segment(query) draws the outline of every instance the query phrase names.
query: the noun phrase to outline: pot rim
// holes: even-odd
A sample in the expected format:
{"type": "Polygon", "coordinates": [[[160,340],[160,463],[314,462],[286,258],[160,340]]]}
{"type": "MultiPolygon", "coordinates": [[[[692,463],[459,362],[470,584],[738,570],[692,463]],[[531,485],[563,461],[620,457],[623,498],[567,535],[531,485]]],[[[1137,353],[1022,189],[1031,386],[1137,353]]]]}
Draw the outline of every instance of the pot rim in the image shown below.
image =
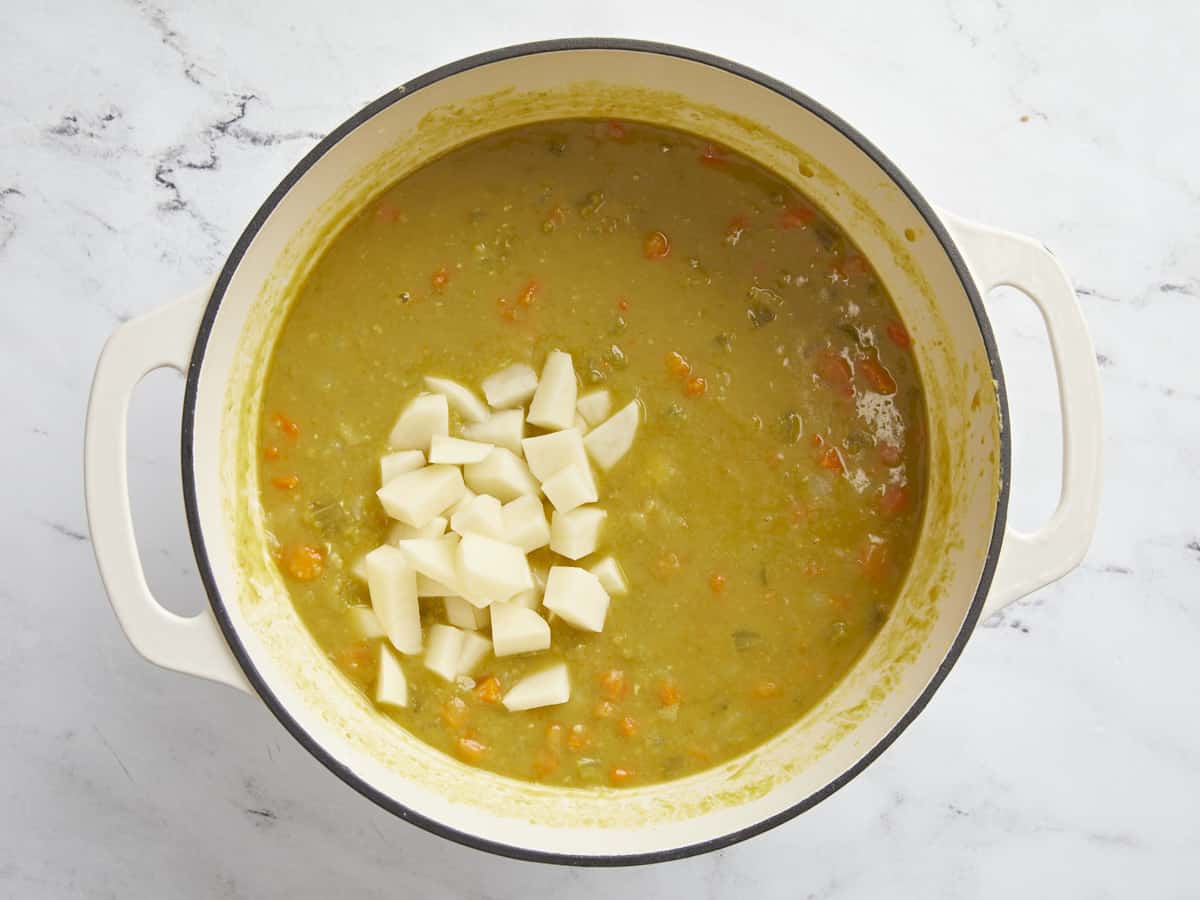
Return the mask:
{"type": "Polygon", "coordinates": [[[411,79],[354,113],[329,133],[286,174],[250,220],[223,264],[201,319],[187,371],[181,425],[181,459],[185,514],[198,570],[219,628],[250,684],[280,723],[309,753],[351,788],[397,817],[458,844],[519,860],[586,867],[632,866],[682,859],[731,846],[789,821],[835,793],[874,762],[918,716],[954,666],[975,627],[992,581],[1005,529],[1009,497],[1011,449],[1006,388],[994,336],[978,290],[962,256],[937,213],[899,168],[861,133],[813,98],[764,73],[715,55],[675,45],[633,39],[584,37],[555,39],[511,45],[459,59],[411,79]],[[896,724],[851,766],[826,785],[790,807],[745,828],[692,844],[644,853],[589,855],[553,852],[505,844],[462,831],[420,814],[372,786],[331,754],[296,721],[263,678],[245,648],[222,599],[208,555],[200,519],[194,468],[193,440],[200,371],[211,330],[232,277],[270,213],[309,169],[346,135],[397,101],[440,81],[475,68],[523,56],[573,50],[611,50],[655,54],[703,64],[765,87],[813,114],[847,138],[892,180],[919,212],[949,260],[967,296],[982,337],[997,394],[1000,449],[1000,483],[991,538],[975,594],[957,635],[928,684],[896,724]]]}

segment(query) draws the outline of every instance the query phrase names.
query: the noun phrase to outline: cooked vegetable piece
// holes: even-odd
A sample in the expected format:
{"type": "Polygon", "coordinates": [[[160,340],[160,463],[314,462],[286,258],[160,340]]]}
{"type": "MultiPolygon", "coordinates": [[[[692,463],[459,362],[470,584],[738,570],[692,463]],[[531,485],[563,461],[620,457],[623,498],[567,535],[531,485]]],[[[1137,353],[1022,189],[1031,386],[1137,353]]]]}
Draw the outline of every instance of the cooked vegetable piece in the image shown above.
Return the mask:
{"type": "Polygon", "coordinates": [[[577,384],[571,354],[555,350],[550,352],[543,368],[541,379],[533,396],[526,419],[530,424],[549,429],[560,429],[569,428],[574,420],[577,395],[577,384]]]}
{"type": "Polygon", "coordinates": [[[493,444],[466,440],[452,437],[436,435],[432,439],[429,460],[430,464],[443,464],[462,465],[480,462],[495,448],[493,444]]]}
{"type": "Polygon", "coordinates": [[[410,654],[420,653],[422,646],[422,636],[416,584],[416,573],[403,553],[396,548],[384,545],[368,553],[366,559],[367,578],[372,607],[393,646],[401,653],[410,654]]]}
{"type": "Polygon", "coordinates": [[[526,494],[510,501],[502,507],[502,527],[504,539],[528,553],[548,545],[551,537],[550,529],[541,500],[534,494],[526,494]]]}
{"type": "Polygon", "coordinates": [[[557,511],[566,513],[584,504],[595,502],[599,499],[595,484],[588,474],[576,464],[571,464],[543,482],[542,490],[557,511]]]}
{"type": "Polygon", "coordinates": [[[465,490],[461,470],[453,466],[428,466],[395,477],[376,493],[388,515],[416,528],[422,528],[459,499],[465,490]]]}
{"type": "Polygon", "coordinates": [[[492,642],[487,638],[473,631],[469,631],[463,635],[462,646],[457,664],[457,671],[459,675],[471,675],[478,667],[492,650],[492,642]]]}
{"type": "Polygon", "coordinates": [[[463,647],[464,632],[452,626],[440,624],[435,624],[430,627],[427,648],[424,661],[425,667],[447,681],[453,681],[459,673],[458,664],[463,647]]]}
{"type": "Polygon", "coordinates": [[[543,601],[544,606],[561,617],[568,623],[579,629],[596,632],[602,632],[610,601],[610,597],[595,574],[581,568],[564,566],[553,566],[550,570],[543,601]]]}
{"type": "Polygon", "coordinates": [[[496,657],[503,657],[516,654],[540,651],[548,649],[551,643],[551,634],[549,625],[536,611],[510,602],[500,602],[491,605],[493,646],[496,657]]]}
{"type": "Polygon", "coordinates": [[[609,595],[626,594],[628,590],[628,584],[624,572],[616,559],[612,556],[606,556],[590,567],[589,571],[596,576],[609,595]]]}
{"type": "Polygon", "coordinates": [[[462,629],[471,630],[477,630],[488,626],[490,619],[489,608],[478,608],[460,596],[444,596],[444,607],[447,620],[450,624],[462,629]]]}
{"type": "Polygon", "coordinates": [[[389,436],[389,446],[399,450],[419,450],[427,454],[433,435],[447,435],[449,431],[449,406],[445,397],[437,394],[424,394],[415,398],[400,415],[389,436]]]}
{"type": "Polygon", "coordinates": [[[398,541],[396,545],[404,554],[414,569],[421,574],[453,590],[457,577],[457,550],[459,539],[458,534],[448,534],[436,538],[426,539],[410,539],[398,541]]]}
{"type": "Polygon", "coordinates": [[[503,602],[519,592],[534,586],[528,563],[523,552],[516,546],[473,534],[467,534],[459,542],[457,564],[458,584],[464,597],[476,606],[481,607],[496,602],[503,602]]]}
{"type": "Polygon", "coordinates": [[[537,373],[528,364],[516,363],[484,379],[482,385],[487,402],[494,408],[500,410],[522,406],[533,397],[538,385],[537,373]]]}
{"type": "Polygon", "coordinates": [[[497,446],[483,461],[465,466],[463,472],[466,483],[474,492],[493,495],[504,503],[524,494],[537,493],[539,486],[525,462],[510,450],[497,446]]]}
{"type": "Polygon", "coordinates": [[[577,404],[577,410],[590,428],[599,424],[607,418],[611,409],[611,395],[607,389],[597,389],[589,392],[579,397],[577,404]]]}
{"type": "Polygon", "coordinates": [[[570,681],[566,663],[560,663],[521,679],[504,695],[503,702],[505,707],[511,711],[518,711],[566,703],[570,698],[570,681]]]}
{"type": "Polygon", "coordinates": [[[462,436],[470,440],[494,445],[506,449],[519,456],[523,455],[521,442],[525,435],[525,426],[524,413],[521,409],[499,410],[482,422],[474,423],[465,423],[462,428],[462,436]]]}
{"type": "Polygon", "coordinates": [[[389,480],[397,475],[423,467],[426,461],[424,453],[420,450],[401,450],[386,455],[380,459],[381,485],[386,484],[389,480]]]}
{"type": "Polygon", "coordinates": [[[470,389],[450,379],[426,376],[425,381],[426,387],[435,394],[444,396],[448,404],[464,421],[476,423],[485,421],[490,415],[487,408],[470,389]]]}
{"type": "Polygon", "coordinates": [[[452,515],[450,522],[451,528],[460,535],[472,533],[499,540],[506,539],[506,530],[502,512],[502,506],[499,500],[487,494],[478,494],[471,499],[469,503],[452,515]]]}
{"type": "Polygon", "coordinates": [[[592,430],[583,440],[587,452],[600,468],[606,470],[610,469],[630,450],[638,427],[639,413],[637,402],[631,402],[606,421],[592,430]]]}
{"type": "Polygon", "coordinates": [[[402,667],[392,651],[382,642],[379,646],[379,657],[375,696],[375,702],[383,705],[402,708],[408,706],[408,686],[402,667]]]}
{"type": "Polygon", "coordinates": [[[599,535],[607,515],[604,510],[594,506],[585,506],[563,513],[556,511],[552,514],[550,547],[554,552],[573,560],[577,560],[595,551],[599,543],[599,535]]]}

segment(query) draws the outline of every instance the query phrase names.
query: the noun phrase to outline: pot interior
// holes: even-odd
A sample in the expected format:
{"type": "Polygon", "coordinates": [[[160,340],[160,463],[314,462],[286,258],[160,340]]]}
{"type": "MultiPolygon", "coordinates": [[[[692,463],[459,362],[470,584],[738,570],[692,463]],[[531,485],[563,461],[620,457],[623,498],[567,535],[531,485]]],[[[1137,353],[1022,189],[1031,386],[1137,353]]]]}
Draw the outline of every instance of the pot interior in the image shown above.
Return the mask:
{"type": "Polygon", "coordinates": [[[936,220],[835,118],[776,84],[705,58],[634,45],[557,47],[471,59],[409,84],[365,110],[314,151],[273,195],[241,238],[218,282],[193,362],[194,406],[185,412],[185,433],[192,441],[193,470],[186,474],[198,553],[218,617],[253,682],[291,730],[344,779],[395,811],[456,837],[507,852],[557,859],[644,858],[726,840],[805,807],[839,786],[897,733],[960,647],[977,613],[1002,517],[998,512],[1003,460],[999,396],[989,355],[986,321],[936,220]],[[380,190],[431,158],[489,132],[530,122],[567,117],[617,117],[695,131],[753,158],[795,183],[832,217],[868,256],[905,319],[926,390],[929,484],[921,541],[908,579],[888,622],[848,677],[802,720],[750,754],[693,777],[639,789],[558,790],[514,781],[460,763],[428,747],[376,711],[321,652],[296,615],[264,540],[255,459],[263,374],[294,289],[346,216],[380,190]]]}

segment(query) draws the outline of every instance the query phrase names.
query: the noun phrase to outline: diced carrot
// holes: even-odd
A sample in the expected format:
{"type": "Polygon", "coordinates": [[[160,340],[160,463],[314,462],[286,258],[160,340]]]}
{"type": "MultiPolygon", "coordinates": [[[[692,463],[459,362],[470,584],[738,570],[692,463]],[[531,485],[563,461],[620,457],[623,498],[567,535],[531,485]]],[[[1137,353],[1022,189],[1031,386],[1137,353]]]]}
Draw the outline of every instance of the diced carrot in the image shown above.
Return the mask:
{"type": "Polygon", "coordinates": [[[534,755],[533,766],[534,773],[538,777],[543,778],[553,773],[559,767],[559,755],[555,751],[545,748],[539,748],[534,755]]]}
{"type": "Polygon", "coordinates": [[[566,219],[566,210],[560,206],[556,206],[551,210],[543,224],[543,231],[552,231],[556,228],[564,223],[566,219]]]}
{"type": "Polygon", "coordinates": [[[809,207],[800,205],[794,205],[783,210],[779,217],[779,226],[786,230],[804,226],[815,220],[815,211],[809,207]]]}
{"type": "Polygon", "coordinates": [[[707,391],[707,383],[706,379],[700,376],[693,376],[686,381],[684,391],[687,396],[701,396],[707,391]]]}
{"type": "Polygon", "coordinates": [[[264,448],[263,454],[265,459],[270,460],[278,459],[280,455],[280,451],[277,446],[271,445],[264,448]]]}
{"type": "Polygon", "coordinates": [[[846,279],[860,277],[868,273],[868,267],[865,258],[860,254],[852,253],[834,264],[833,268],[836,273],[846,279]]]}
{"type": "Polygon", "coordinates": [[[883,515],[890,518],[900,514],[907,508],[909,500],[908,490],[903,486],[895,483],[886,486],[880,500],[879,508],[883,515]]]}
{"type": "Polygon", "coordinates": [[[433,274],[431,279],[434,289],[441,291],[448,283],[449,279],[449,275],[445,267],[441,266],[433,274]]]}
{"type": "Polygon", "coordinates": [[[604,719],[611,718],[615,715],[616,707],[610,701],[604,700],[600,700],[593,709],[593,717],[597,719],[604,719]]]}
{"type": "Polygon", "coordinates": [[[906,328],[901,322],[893,320],[886,325],[886,332],[889,338],[894,344],[902,349],[909,349],[911,346],[911,338],[906,328]]]}
{"type": "Polygon", "coordinates": [[[894,379],[884,366],[874,359],[868,358],[859,361],[857,366],[871,387],[880,394],[889,395],[896,393],[897,386],[894,379]]]}
{"type": "Polygon", "coordinates": [[[609,137],[619,140],[624,138],[626,134],[625,128],[621,122],[616,120],[609,120],[607,124],[607,132],[609,137]]]}
{"type": "Polygon", "coordinates": [[[522,287],[517,296],[517,303],[522,306],[529,306],[534,303],[536,294],[539,288],[539,284],[536,279],[531,279],[522,287]]]}
{"type": "Polygon", "coordinates": [[[618,308],[621,312],[625,312],[629,310],[630,306],[629,301],[623,298],[619,299],[617,304],[618,308]]]}
{"type": "Polygon", "coordinates": [[[273,417],[273,422],[278,429],[290,438],[296,439],[300,434],[300,427],[291,419],[281,413],[275,413],[273,417]]]}
{"type": "Polygon", "coordinates": [[[811,446],[818,449],[824,445],[824,437],[818,433],[814,433],[811,435],[810,442],[811,446]]]}
{"type": "Polygon", "coordinates": [[[272,484],[277,488],[281,490],[291,490],[297,487],[300,482],[300,477],[294,473],[286,475],[278,476],[271,479],[272,484]]]}
{"type": "Polygon", "coordinates": [[[804,564],[802,571],[806,576],[813,577],[819,576],[825,574],[826,570],[824,566],[818,561],[813,559],[809,559],[804,564]]]}
{"type": "Polygon", "coordinates": [[[843,594],[834,594],[829,597],[829,605],[836,610],[844,612],[849,610],[852,602],[850,597],[843,594]]]}
{"type": "Polygon", "coordinates": [[[638,732],[638,726],[636,720],[630,716],[623,716],[618,723],[618,728],[622,735],[626,737],[632,737],[638,732]]]}
{"type": "Polygon", "coordinates": [[[723,593],[727,583],[727,579],[725,575],[717,573],[709,577],[709,586],[712,593],[719,595],[723,593]]]}
{"type": "Polygon", "coordinates": [[[570,750],[577,752],[581,751],[589,746],[591,741],[590,735],[586,726],[581,723],[577,723],[570,728],[567,738],[567,745],[570,750]]]}
{"type": "Polygon", "coordinates": [[[779,696],[780,692],[780,687],[776,682],[768,679],[764,679],[755,683],[752,689],[753,696],[760,699],[765,699],[779,696]]]}
{"type": "Polygon", "coordinates": [[[820,467],[840,473],[845,471],[844,463],[840,452],[834,447],[828,447],[820,458],[820,467]]]}
{"type": "Polygon", "coordinates": [[[878,452],[879,457],[882,463],[889,467],[894,467],[900,465],[903,459],[902,452],[899,448],[893,445],[884,443],[879,445],[878,452]]]}
{"type": "Polygon", "coordinates": [[[727,163],[726,152],[723,148],[713,143],[707,143],[703,149],[699,158],[701,164],[717,167],[723,166],[727,163]]]}
{"type": "Polygon", "coordinates": [[[671,351],[666,355],[665,362],[668,372],[673,375],[679,377],[685,377],[691,373],[691,365],[683,355],[675,351],[671,351]]]}
{"type": "Polygon", "coordinates": [[[671,248],[670,242],[666,234],[661,231],[652,231],[645,237],[643,245],[643,251],[646,258],[654,260],[666,258],[669,255],[671,248]]]}
{"type": "Polygon", "coordinates": [[[633,770],[621,767],[612,767],[609,773],[609,782],[614,786],[621,786],[629,784],[635,777],[633,770]]]}
{"type": "Polygon", "coordinates": [[[309,545],[300,544],[288,547],[282,553],[282,560],[286,573],[296,580],[301,581],[312,581],[319,577],[324,569],[324,551],[320,548],[309,545]]]}
{"type": "Polygon", "coordinates": [[[489,749],[485,743],[474,737],[463,736],[458,739],[456,747],[459,758],[466,762],[474,764],[479,762],[489,749]]]}
{"type": "Polygon", "coordinates": [[[665,679],[658,684],[658,696],[661,706],[668,707],[676,705],[681,701],[680,691],[674,681],[669,679],[665,679]]]}
{"type": "Polygon", "coordinates": [[[453,696],[444,702],[441,709],[441,717],[444,724],[452,730],[460,730],[465,726],[469,716],[469,710],[464,700],[457,696],[453,696]]]}
{"type": "Polygon", "coordinates": [[[347,674],[355,674],[365,671],[369,666],[373,658],[372,645],[369,641],[357,641],[345,646],[335,653],[333,658],[336,665],[347,674]]]}
{"type": "Polygon", "coordinates": [[[816,370],[821,379],[834,390],[844,396],[851,396],[853,392],[852,378],[853,374],[850,364],[844,357],[831,351],[823,351],[818,356],[816,362],[816,370]]]}
{"type": "Polygon", "coordinates": [[[600,674],[598,678],[601,695],[610,701],[619,702],[628,695],[630,688],[624,669],[610,669],[600,674]]]}
{"type": "Polygon", "coordinates": [[[886,543],[868,540],[863,546],[860,552],[858,561],[864,575],[871,581],[877,581],[881,579],[887,570],[888,552],[886,543]]]}
{"type": "Polygon", "coordinates": [[[501,702],[503,692],[501,682],[494,676],[486,676],[477,683],[475,688],[475,692],[478,698],[483,702],[491,704],[497,704],[501,702]]]}
{"type": "Polygon", "coordinates": [[[562,747],[564,734],[564,726],[559,723],[552,723],[547,726],[545,737],[545,744],[548,749],[553,750],[557,750],[562,747]]]}

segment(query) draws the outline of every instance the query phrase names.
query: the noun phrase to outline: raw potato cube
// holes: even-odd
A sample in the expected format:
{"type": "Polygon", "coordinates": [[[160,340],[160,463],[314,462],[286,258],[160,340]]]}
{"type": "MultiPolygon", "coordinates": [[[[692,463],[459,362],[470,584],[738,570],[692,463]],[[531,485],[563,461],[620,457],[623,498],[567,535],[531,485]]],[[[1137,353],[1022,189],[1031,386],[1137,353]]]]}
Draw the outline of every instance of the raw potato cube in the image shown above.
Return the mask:
{"type": "Polygon", "coordinates": [[[460,499],[446,511],[447,518],[451,518],[456,514],[466,508],[474,499],[478,495],[468,487],[466,487],[460,499]]]}
{"type": "Polygon", "coordinates": [[[362,606],[351,606],[348,611],[354,631],[365,639],[371,639],[387,636],[378,618],[370,607],[362,606]]]}
{"type": "Polygon", "coordinates": [[[461,430],[463,437],[470,440],[492,444],[498,447],[502,447],[520,456],[524,453],[520,445],[525,433],[524,412],[520,409],[496,411],[485,422],[464,424],[461,430]]]}
{"type": "Polygon", "coordinates": [[[571,625],[582,630],[597,632],[602,631],[610,600],[609,596],[595,574],[581,568],[564,566],[553,566],[550,571],[542,604],[571,625]]]}
{"type": "Polygon", "coordinates": [[[530,424],[549,429],[562,429],[570,427],[574,420],[577,391],[576,379],[570,354],[556,350],[550,352],[543,369],[541,379],[533,396],[526,419],[530,424]]]}
{"type": "Polygon", "coordinates": [[[472,533],[499,540],[506,540],[501,504],[499,500],[487,494],[478,494],[470,502],[451,517],[451,528],[460,535],[472,533]]]}
{"type": "Polygon", "coordinates": [[[468,465],[463,470],[467,485],[477,493],[490,494],[505,503],[523,494],[536,493],[539,488],[538,483],[523,460],[511,451],[497,446],[482,462],[468,465]]]}
{"type": "Polygon", "coordinates": [[[535,611],[525,607],[506,602],[492,604],[492,637],[494,654],[498,657],[545,650],[550,647],[551,635],[549,624],[535,611]]]}
{"type": "Polygon", "coordinates": [[[522,443],[526,462],[533,475],[540,482],[544,482],[566,467],[575,464],[590,472],[590,468],[584,447],[583,435],[573,427],[553,433],[524,439],[522,443]]]}
{"type": "Polygon", "coordinates": [[[572,427],[573,429],[578,431],[582,435],[586,435],[590,427],[584,418],[577,412],[572,427]]]}
{"type": "Polygon", "coordinates": [[[428,646],[424,662],[426,668],[448,681],[453,681],[458,673],[458,662],[463,646],[464,632],[449,625],[435,624],[430,627],[428,646]]]}
{"type": "Polygon", "coordinates": [[[389,436],[389,445],[398,450],[417,450],[428,452],[433,435],[447,435],[449,431],[449,409],[446,397],[435,394],[422,394],[413,400],[400,415],[389,436]]]}
{"type": "Polygon", "coordinates": [[[461,472],[456,466],[429,466],[396,476],[376,493],[388,515],[417,528],[422,528],[450,506],[460,499],[465,489],[461,472]]]}
{"type": "Polygon", "coordinates": [[[534,494],[527,494],[511,501],[502,507],[503,529],[503,539],[519,547],[527,553],[550,544],[550,530],[540,498],[534,494]]]}
{"type": "Polygon", "coordinates": [[[627,580],[619,563],[613,556],[606,556],[588,570],[597,577],[604,588],[611,595],[628,593],[628,587],[627,580]]]}
{"type": "Polygon", "coordinates": [[[385,484],[397,475],[420,468],[425,465],[425,456],[421,450],[403,450],[385,455],[380,459],[381,485],[385,484]]]}
{"type": "Polygon", "coordinates": [[[420,616],[416,586],[416,574],[405,555],[398,549],[384,544],[366,555],[367,578],[372,607],[393,646],[401,653],[414,654],[421,652],[422,640],[420,616]]]}
{"type": "Polygon", "coordinates": [[[639,421],[639,412],[637,401],[628,404],[606,421],[592,430],[583,441],[588,453],[601,469],[608,470],[622,458],[632,445],[639,421]]]}
{"type": "Polygon", "coordinates": [[[598,389],[581,396],[578,400],[576,409],[589,426],[594,427],[608,417],[611,409],[611,397],[607,389],[598,389]]]}
{"type": "Polygon", "coordinates": [[[471,390],[456,382],[448,379],[426,376],[424,380],[427,388],[436,395],[441,395],[445,397],[450,407],[466,422],[482,422],[488,418],[489,413],[486,407],[471,390]]]}
{"type": "Polygon", "coordinates": [[[418,597],[449,597],[458,595],[457,587],[444,584],[418,572],[416,580],[418,597]]]}
{"type": "Polygon", "coordinates": [[[487,626],[490,621],[489,608],[477,608],[460,596],[445,596],[444,600],[446,617],[450,624],[459,628],[473,631],[487,626]]]}
{"type": "Polygon", "coordinates": [[[365,558],[361,557],[349,567],[350,573],[353,577],[362,582],[367,582],[367,574],[365,558]]]}
{"type": "MultiPolygon", "coordinates": [[[[398,541],[397,546],[405,555],[414,569],[420,574],[444,586],[451,587],[455,584],[457,576],[457,548],[460,537],[454,533],[431,539],[410,539],[398,541]]],[[[457,593],[452,590],[448,593],[457,593]]]]}
{"type": "Polygon", "coordinates": [[[407,707],[408,701],[407,681],[400,664],[391,650],[384,644],[380,644],[380,652],[375,695],[375,702],[379,704],[398,707],[407,707]]]}
{"type": "Polygon", "coordinates": [[[492,649],[492,642],[485,637],[474,632],[469,632],[463,635],[463,643],[457,664],[457,671],[459,675],[471,675],[492,649]]]}
{"type": "Polygon", "coordinates": [[[482,607],[494,602],[503,602],[517,593],[533,586],[532,577],[524,554],[519,547],[473,534],[468,534],[460,541],[458,549],[458,583],[462,595],[477,607],[482,607]]]}
{"type": "Polygon", "coordinates": [[[503,705],[512,712],[565,703],[570,699],[570,683],[566,663],[559,663],[542,671],[526,677],[515,684],[503,698],[503,705]]]}
{"type": "Polygon", "coordinates": [[[537,610],[542,604],[543,591],[541,587],[535,586],[535,587],[516,594],[505,603],[510,605],[523,607],[532,610],[537,610]]]}
{"type": "Polygon", "coordinates": [[[507,409],[523,406],[534,394],[538,386],[538,378],[534,370],[528,364],[516,363],[484,379],[482,383],[482,388],[488,403],[495,409],[507,409]]]}
{"type": "Polygon", "coordinates": [[[444,516],[437,516],[431,520],[423,527],[417,528],[402,522],[397,521],[392,523],[385,542],[394,546],[401,540],[439,537],[445,533],[448,521],[444,516]]]}
{"type": "Polygon", "coordinates": [[[573,464],[566,467],[542,483],[542,490],[558,512],[568,512],[582,505],[594,502],[598,500],[595,484],[584,470],[573,464]]]}
{"type": "Polygon", "coordinates": [[[491,451],[494,446],[490,443],[484,443],[445,436],[436,435],[432,438],[429,459],[430,464],[442,464],[463,465],[482,461],[491,451]]]}
{"type": "Polygon", "coordinates": [[[594,506],[586,506],[564,513],[556,511],[552,514],[550,549],[572,560],[577,560],[594,552],[598,545],[600,532],[607,514],[604,510],[594,506]]]}

